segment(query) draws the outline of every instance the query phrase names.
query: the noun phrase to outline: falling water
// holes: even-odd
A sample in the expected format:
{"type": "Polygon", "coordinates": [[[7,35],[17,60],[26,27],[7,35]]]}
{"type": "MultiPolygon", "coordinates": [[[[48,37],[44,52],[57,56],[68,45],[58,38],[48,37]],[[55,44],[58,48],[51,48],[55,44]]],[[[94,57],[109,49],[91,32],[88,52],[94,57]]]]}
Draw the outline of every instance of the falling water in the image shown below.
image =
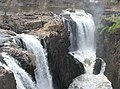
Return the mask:
{"type": "Polygon", "coordinates": [[[35,54],[36,58],[36,65],[35,76],[37,84],[36,83],[37,89],[53,89],[52,86],[52,78],[49,72],[49,70],[46,55],[45,57],[46,53],[44,49],[43,48],[43,47],[40,42],[37,38],[31,35],[21,34],[22,39],[25,43],[27,47],[27,48],[31,53],[31,51],[35,54]]]}
{"type": "Polygon", "coordinates": [[[112,89],[111,84],[108,79],[107,79],[103,73],[104,73],[105,68],[105,64],[103,60],[102,59],[102,64],[100,74],[96,75],[93,74],[94,64],[95,66],[96,55],[95,38],[94,36],[95,32],[95,25],[91,14],[85,13],[86,12],[82,10],[80,11],[77,10],[74,12],[65,11],[64,13],[69,14],[72,19],[76,24],[76,29],[71,29],[73,28],[69,26],[71,25],[68,25],[68,29],[70,32],[70,40],[71,44],[70,49],[70,54],[74,56],[74,58],[75,58],[81,62],[83,63],[86,73],[80,76],[79,76],[73,80],[73,82],[69,87],[69,89],[112,89]],[[72,44],[76,44],[75,46],[72,44]]]}
{"type": "Polygon", "coordinates": [[[11,57],[5,53],[1,53],[4,58],[3,60],[6,62],[7,66],[5,64],[1,64],[4,68],[8,70],[8,69],[12,71],[16,80],[17,85],[17,89],[36,89],[35,86],[35,85],[31,78],[28,74],[28,73],[23,70],[16,62],[14,58],[11,57]]]}
{"type": "MultiPolygon", "coordinates": [[[[82,62],[85,68],[87,73],[90,72],[92,72],[94,66],[94,62],[96,58],[95,40],[94,37],[95,39],[94,35],[95,31],[95,25],[93,19],[92,21],[92,17],[91,14],[85,13],[82,9],[81,11],[77,11],[76,13],[65,12],[66,13],[68,14],[69,13],[71,18],[76,22],[76,34],[75,31],[74,33],[75,29],[70,29],[70,32],[72,32],[70,38],[71,43],[70,50],[70,54],[72,55],[81,62],[82,62]],[[74,41],[75,43],[75,41],[73,40],[76,40],[76,45],[75,48],[73,44],[75,44],[74,41]],[[90,65],[92,66],[89,66],[90,65]],[[89,68],[90,67],[92,68],[89,68]]],[[[69,24],[69,28],[71,28],[70,26],[69,24]]]]}

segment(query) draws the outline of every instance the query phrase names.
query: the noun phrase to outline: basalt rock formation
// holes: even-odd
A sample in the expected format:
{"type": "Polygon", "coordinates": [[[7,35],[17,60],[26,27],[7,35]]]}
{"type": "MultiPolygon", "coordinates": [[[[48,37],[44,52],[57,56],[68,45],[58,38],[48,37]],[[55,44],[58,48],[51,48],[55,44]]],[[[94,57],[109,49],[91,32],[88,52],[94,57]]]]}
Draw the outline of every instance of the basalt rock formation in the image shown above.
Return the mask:
{"type": "Polygon", "coordinates": [[[120,58],[119,60],[120,56],[120,35],[119,37],[120,32],[118,29],[116,32],[112,34],[108,34],[107,37],[108,35],[108,41],[107,41],[105,46],[106,50],[105,48],[106,52],[106,55],[105,60],[107,65],[106,66],[106,73],[105,71],[106,77],[107,75],[109,79],[112,83],[113,87],[113,89],[119,89],[120,87],[119,82],[120,84],[120,58]]]}
{"type": "MultiPolygon", "coordinates": [[[[98,40],[97,49],[97,56],[103,58],[103,59],[106,63],[106,69],[105,74],[111,82],[113,87],[113,89],[119,89],[120,87],[119,82],[120,84],[120,34],[119,36],[120,32],[120,29],[114,29],[116,30],[112,33],[105,31],[100,35],[100,39],[98,40]]],[[[107,27],[108,26],[112,23],[108,22],[110,23],[106,23],[107,27]]]]}
{"type": "MultiPolygon", "coordinates": [[[[44,48],[47,48],[48,54],[48,60],[49,68],[53,78],[53,85],[55,89],[67,89],[74,78],[84,73],[84,69],[83,65],[71,56],[68,49],[70,45],[69,36],[70,34],[68,30],[67,31],[67,27],[63,21],[63,20],[61,17],[57,16],[50,12],[51,13],[32,13],[34,14],[29,13],[25,13],[21,15],[11,16],[2,16],[1,19],[2,17],[4,21],[1,21],[0,26],[2,32],[4,28],[5,34],[11,38],[12,39],[7,39],[5,42],[1,43],[0,52],[6,52],[17,60],[19,61],[21,67],[26,70],[29,74],[31,74],[34,79],[35,59],[35,57],[33,53],[28,52],[24,43],[21,39],[22,38],[18,38],[16,34],[17,33],[21,34],[22,33],[34,35],[39,37],[38,38],[41,42],[44,48]],[[14,40],[16,40],[16,44],[15,45],[14,40]]],[[[15,88],[10,88],[13,89],[15,88]]]]}
{"type": "Polygon", "coordinates": [[[41,37],[43,37],[48,48],[47,47],[48,53],[48,60],[50,69],[52,74],[54,87],[57,89],[66,89],[68,88],[70,83],[72,82],[72,79],[84,73],[84,68],[82,64],[82,63],[79,62],[75,59],[69,54],[68,55],[69,50],[68,49],[70,45],[69,37],[69,33],[67,29],[67,26],[65,26],[62,20],[63,19],[58,18],[54,18],[54,19],[47,22],[44,26],[44,27],[36,31],[30,32],[36,34],[41,37]]]}

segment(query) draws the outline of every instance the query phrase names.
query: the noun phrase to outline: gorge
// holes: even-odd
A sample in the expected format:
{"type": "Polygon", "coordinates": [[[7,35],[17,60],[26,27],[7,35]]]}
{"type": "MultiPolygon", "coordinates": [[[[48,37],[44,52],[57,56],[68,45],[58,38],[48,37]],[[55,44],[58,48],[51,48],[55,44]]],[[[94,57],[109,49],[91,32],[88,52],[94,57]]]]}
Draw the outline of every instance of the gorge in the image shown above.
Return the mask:
{"type": "MultiPolygon", "coordinates": [[[[96,13],[93,14],[93,18],[90,13],[88,13],[83,10],[69,9],[59,14],[55,14],[51,12],[40,12],[28,13],[9,15],[1,15],[0,18],[1,19],[0,26],[0,76],[0,89],[58,89],[119,89],[119,30],[113,34],[107,33],[109,32],[102,33],[103,39],[98,39],[97,37],[99,33],[96,32],[99,23],[96,19],[100,16],[94,17],[96,13]],[[94,23],[94,19],[96,23],[94,23]],[[114,54],[112,57],[112,53],[114,54]],[[115,37],[115,42],[114,40],[115,37]],[[116,55],[117,52],[117,57],[116,55]]],[[[91,11],[86,10],[89,12],[91,11]]]]}

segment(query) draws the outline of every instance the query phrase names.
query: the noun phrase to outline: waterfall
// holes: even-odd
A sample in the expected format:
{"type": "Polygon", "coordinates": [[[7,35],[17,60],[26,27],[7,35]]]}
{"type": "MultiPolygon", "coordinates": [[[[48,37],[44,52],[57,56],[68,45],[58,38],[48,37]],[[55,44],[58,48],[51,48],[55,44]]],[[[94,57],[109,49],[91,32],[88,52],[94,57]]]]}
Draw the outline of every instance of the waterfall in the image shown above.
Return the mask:
{"type": "Polygon", "coordinates": [[[31,78],[28,74],[28,73],[23,70],[17,63],[14,58],[11,57],[5,53],[1,53],[1,55],[5,58],[3,60],[6,62],[7,66],[4,64],[0,63],[0,65],[4,67],[5,69],[10,70],[13,72],[17,85],[17,89],[36,89],[35,86],[35,85],[31,78]]]}
{"type": "Polygon", "coordinates": [[[20,36],[25,43],[27,47],[27,48],[29,51],[34,53],[36,57],[36,65],[35,76],[37,84],[36,85],[37,89],[53,89],[52,84],[52,78],[49,72],[49,69],[46,56],[47,52],[46,54],[45,48],[44,50],[43,47],[38,39],[34,36],[25,34],[21,34],[20,36]]]}
{"type": "Polygon", "coordinates": [[[72,84],[70,84],[69,89],[112,89],[111,84],[108,79],[107,79],[103,73],[104,73],[105,67],[105,63],[102,59],[100,59],[102,63],[101,68],[100,74],[94,75],[96,74],[93,74],[94,67],[96,60],[96,53],[95,34],[95,25],[91,14],[87,13],[84,12],[86,11],[80,10],[75,10],[75,12],[66,11],[63,13],[68,14],[69,14],[72,19],[76,24],[76,29],[72,29],[72,27],[70,27],[70,23],[68,26],[68,31],[70,31],[70,39],[71,45],[69,50],[71,55],[82,63],[83,63],[86,73],[74,79],[72,84]],[[76,45],[73,45],[74,44],[76,45]]]}

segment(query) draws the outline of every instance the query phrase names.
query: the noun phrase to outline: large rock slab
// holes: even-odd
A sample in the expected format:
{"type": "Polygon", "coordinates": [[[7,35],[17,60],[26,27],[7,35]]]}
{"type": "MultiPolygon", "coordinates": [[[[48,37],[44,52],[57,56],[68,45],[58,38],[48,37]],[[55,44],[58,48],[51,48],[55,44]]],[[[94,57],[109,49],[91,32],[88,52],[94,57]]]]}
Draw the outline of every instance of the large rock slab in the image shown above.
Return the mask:
{"type": "MultiPolygon", "coordinates": [[[[16,82],[15,78],[13,74],[10,70],[6,70],[4,67],[0,66],[0,89],[17,89],[16,86],[16,82]]],[[[0,62],[2,59],[2,57],[0,57],[0,62]]],[[[3,63],[3,62],[2,61],[2,63],[3,63]]]]}

